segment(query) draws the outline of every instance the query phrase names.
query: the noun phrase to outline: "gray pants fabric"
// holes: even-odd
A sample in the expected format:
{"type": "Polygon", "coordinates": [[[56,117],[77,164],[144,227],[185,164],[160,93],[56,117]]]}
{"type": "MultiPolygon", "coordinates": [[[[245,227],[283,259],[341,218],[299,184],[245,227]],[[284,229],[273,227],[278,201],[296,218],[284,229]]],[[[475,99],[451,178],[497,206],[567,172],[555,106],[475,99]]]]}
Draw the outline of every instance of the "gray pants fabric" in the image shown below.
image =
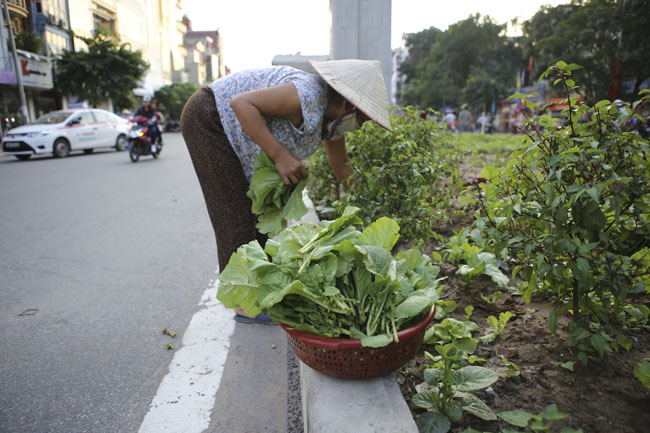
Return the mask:
{"type": "Polygon", "coordinates": [[[256,239],[264,247],[267,237],[256,230],[256,219],[251,210],[251,201],[246,195],[249,185],[245,177],[242,166],[225,133],[218,113],[213,92],[209,87],[204,87],[199,90],[186,102],[181,117],[181,131],[191,157],[203,194],[216,239],[218,254],[218,263],[220,271],[224,269],[232,255],[238,247],[256,239]]]}

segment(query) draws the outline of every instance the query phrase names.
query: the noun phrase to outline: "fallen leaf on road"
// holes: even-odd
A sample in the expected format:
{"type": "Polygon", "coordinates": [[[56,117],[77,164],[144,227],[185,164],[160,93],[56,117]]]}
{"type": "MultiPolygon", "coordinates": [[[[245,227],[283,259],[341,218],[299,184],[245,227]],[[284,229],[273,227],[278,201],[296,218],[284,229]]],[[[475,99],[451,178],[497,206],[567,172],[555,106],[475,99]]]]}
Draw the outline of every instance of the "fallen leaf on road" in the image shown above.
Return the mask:
{"type": "Polygon", "coordinates": [[[276,344],[272,344],[272,349],[276,349],[277,345],[276,347],[276,344]]]}
{"type": "Polygon", "coordinates": [[[174,350],[174,346],[170,343],[166,343],[166,346],[167,350],[174,350]]]}
{"type": "Polygon", "coordinates": [[[162,332],[164,335],[168,335],[175,338],[177,334],[174,332],[169,331],[167,328],[164,328],[162,332]]]}
{"type": "Polygon", "coordinates": [[[28,309],[17,315],[20,316],[33,315],[37,313],[40,310],[36,309],[28,309]]]}

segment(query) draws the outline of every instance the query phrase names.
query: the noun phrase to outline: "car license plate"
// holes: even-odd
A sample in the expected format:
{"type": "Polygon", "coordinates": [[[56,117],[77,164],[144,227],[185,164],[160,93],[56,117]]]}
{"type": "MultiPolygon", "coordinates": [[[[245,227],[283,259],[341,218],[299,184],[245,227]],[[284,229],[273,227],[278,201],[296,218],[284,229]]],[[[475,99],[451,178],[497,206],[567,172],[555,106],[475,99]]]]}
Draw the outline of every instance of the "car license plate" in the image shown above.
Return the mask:
{"type": "Polygon", "coordinates": [[[16,148],[20,147],[20,143],[18,142],[5,142],[4,144],[6,148],[16,148]]]}

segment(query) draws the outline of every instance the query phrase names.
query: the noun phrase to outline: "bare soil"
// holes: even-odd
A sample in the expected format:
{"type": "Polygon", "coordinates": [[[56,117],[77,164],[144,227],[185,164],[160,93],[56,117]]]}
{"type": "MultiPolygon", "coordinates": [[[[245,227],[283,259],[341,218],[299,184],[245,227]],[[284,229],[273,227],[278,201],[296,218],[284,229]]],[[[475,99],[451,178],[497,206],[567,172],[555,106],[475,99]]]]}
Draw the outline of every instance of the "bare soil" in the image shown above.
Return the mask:
{"type": "MultiPolygon", "coordinates": [[[[467,304],[474,307],[471,318],[479,327],[475,337],[486,334],[488,326],[486,319],[491,315],[497,317],[500,312],[509,311],[516,315],[508,323],[503,333],[488,345],[479,344],[476,355],[487,360],[482,366],[495,370],[500,378],[492,387],[474,393],[491,407],[495,413],[519,409],[538,414],[547,404],[556,403],[560,411],[569,415],[564,420],[556,422],[552,431],[559,431],[561,427],[582,428],[584,433],[650,433],[650,392],[634,377],[633,368],[640,360],[650,357],[650,333],[646,331],[628,334],[633,342],[632,350],[615,353],[602,360],[597,355],[590,358],[586,368],[576,359],[577,352],[568,346],[565,330],[570,318],[565,316],[558,327],[558,335],[552,335],[547,326],[550,309],[545,299],[535,299],[529,304],[525,304],[522,298],[499,288],[487,277],[474,278],[468,285],[463,278],[455,274],[456,267],[445,263],[440,269],[446,277],[443,299],[457,301],[457,310],[449,316],[462,320],[467,304]],[[520,372],[519,376],[507,377],[501,354],[518,366],[520,372]],[[480,295],[488,297],[498,290],[503,294],[494,302],[485,301],[480,295]],[[558,364],[575,360],[574,373],[558,364]]],[[[423,370],[430,362],[424,356],[424,351],[436,354],[433,347],[424,344],[417,356],[409,363],[394,373],[406,401],[416,419],[425,410],[416,407],[411,401],[416,385],[423,382],[423,370]]],[[[482,432],[499,432],[502,428],[517,430],[503,421],[484,421],[466,413],[461,420],[452,426],[452,431],[460,432],[469,427],[482,432]]],[[[650,306],[650,296],[633,300],[650,306]]],[[[459,224],[467,224],[467,219],[459,224]]]]}

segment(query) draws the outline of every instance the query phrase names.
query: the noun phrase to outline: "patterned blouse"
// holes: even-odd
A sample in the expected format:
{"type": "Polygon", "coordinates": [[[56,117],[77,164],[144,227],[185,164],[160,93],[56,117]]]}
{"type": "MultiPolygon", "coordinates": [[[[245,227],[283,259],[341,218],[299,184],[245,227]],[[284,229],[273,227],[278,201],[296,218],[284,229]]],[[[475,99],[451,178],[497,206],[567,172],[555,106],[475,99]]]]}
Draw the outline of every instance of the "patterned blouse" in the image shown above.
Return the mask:
{"type": "Polygon", "coordinates": [[[226,134],[241,163],[248,182],[253,177],[255,156],[262,150],[249,135],[245,133],[229,103],[232,97],[246,91],[265,88],[290,82],[295,85],[302,106],[303,123],[298,129],[286,118],[264,116],[267,126],[276,139],[300,161],[312,155],[322,144],[322,123],[327,101],[327,85],[319,76],[285,66],[275,66],[268,68],[245,70],[219,79],[213,82],[211,86],[215,96],[217,108],[226,134]]]}

